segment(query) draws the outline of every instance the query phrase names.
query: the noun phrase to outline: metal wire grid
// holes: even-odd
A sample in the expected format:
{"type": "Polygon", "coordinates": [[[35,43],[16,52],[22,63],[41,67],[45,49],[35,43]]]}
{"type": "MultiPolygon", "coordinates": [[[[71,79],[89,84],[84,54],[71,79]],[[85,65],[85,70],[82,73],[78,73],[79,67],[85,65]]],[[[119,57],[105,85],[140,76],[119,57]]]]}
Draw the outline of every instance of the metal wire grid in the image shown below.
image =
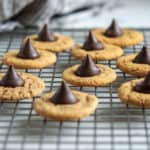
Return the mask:
{"type": "MultiPolygon", "coordinates": [[[[122,82],[133,79],[131,75],[124,74],[118,69],[116,68],[115,61],[106,61],[104,62],[98,62],[109,66],[115,70],[118,76],[118,80],[111,85],[106,87],[89,88],[85,87],[77,87],[70,84],[71,88],[94,94],[99,98],[99,104],[94,114],[84,119],[77,121],[55,122],[57,121],[46,120],[37,115],[32,108],[32,104],[35,99],[25,100],[16,103],[2,102],[0,105],[0,149],[5,150],[49,150],[47,149],[56,150],[100,150],[98,149],[105,150],[150,150],[150,111],[147,109],[142,109],[122,104],[119,99],[117,93],[117,89],[122,82]]],[[[66,52],[57,54],[58,60],[56,64],[50,67],[43,69],[32,70],[32,69],[22,71],[31,73],[38,76],[44,80],[46,85],[45,93],[50,90],[57,89],[61,81],[61,72],[67,67],[80,62],[76,60],[68,53],[66,52]]],[[[36,32],[33,30],[18,30],[11,33],[0,34],[0,58],[2,58],[3,54],[7,51],[18,48],[23,38],[27,35],[36,32]]],[[[75,30],[68,29],[66,30],[61,30],[57,29],[60,33],[69,35],[75,39],[77,43],[82,43],[88,30],[79,29],[75,30]]],[[[139,51],[143,44],[128,48],[124,50],[126,54],[139,51]]],[[[150,41],[150,30],[141,29],[145,37],[145,44],[149,45],[150,41]]],[[[5,65],[1,64],[0,68],[2,72],[6,72],[7,68],[5,65]]]]}

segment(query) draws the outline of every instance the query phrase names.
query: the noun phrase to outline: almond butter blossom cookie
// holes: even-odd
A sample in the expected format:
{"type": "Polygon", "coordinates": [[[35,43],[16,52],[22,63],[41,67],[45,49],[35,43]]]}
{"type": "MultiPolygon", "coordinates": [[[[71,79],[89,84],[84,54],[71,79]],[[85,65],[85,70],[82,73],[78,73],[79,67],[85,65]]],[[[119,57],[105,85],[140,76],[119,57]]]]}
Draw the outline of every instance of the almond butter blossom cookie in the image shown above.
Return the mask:
{"type": "Polygon", "coordinates": [[[105,43],[110,44],[116,45],[123,48],[135,45],[141,43],[144,39],[143,34],[140,32],[135,30],[127,29],[121,29],[117,23],[116,20],[113,19],[111,25],[106,29],[93,29],[92,32],[96,37],[97,39],[98,40],[105,43]]]}
{"type": "Polygon", "coordinates": [[[31,98],[40,95],[42,91],[43,91],[45,86],[43,81],[39,78],[35,76],[32,75],[32,74],[20,72],[21,73],[16,73],[13,67],[11,66],[10,66],[6,74],[0,73],[0,101],[17,101],[22,99],[31,98]]]}
{"type": "Polygon", "coordinates": [[[34,106],[35,111],[41,116],[47,119],[52,119],[60,121],[69,120],[78,120],[87,116],[94,112],[98,104],[97,99],[94,95],[90,95],[87,93],[82,92],[78,91],[72,90],[67,86],[65,82],[62,82],[61,86],[60,87],[57,91],[50,92],[40,98],[35,101],[33,106],[34,106]]]}
{"type": "Polygon", "coordinates": [[[5,54],[4,55],[3,59],[3,63],[9,65],[13,65],[15,68],[28,69],[30,68],[33,69],[43,68],[53,64],[56,62],[56,55],[51,52],[43,51],[39,51],[34,48],[32,44],[30,39],[28,39],[20,49],[21,50],[14,50],[9,52],[5,54]]]}
{"type": "Polygon", "coordinates": [[[115,59],[119,57],[123,54],[123,50],[119,47],[113,45],[107,44],[101,43],[103,42],[97,41],[97,40],[93,33],[91,32],[89,32],[89,34],[86,40],[83,45],[84,46],[79,45],[75,46],[71,51],[72,55],[78,59],[82,60],[87,56],[85,55],[89,55],[92,59],[96,61],[96,60],[100,60],[102,61],[107,60],[111,60],[115,59]]]}
{"type": "Polygon", "coordinates": [[[69,36],[54,33],[48,30],[48,25],[47,27],[46,23],[42,29],[39,34],[38,34],[27,36],[24,41],[25,41],[29,38],[32,42],[34,47],[37,49],[41,50],[45,50],[53,52],[59,52],[67,50],[73,47],[74,43],[74,42],[71,37],[67,37],[69,36]]]}
{"type": "Polygon", "coordinates": [[[62,73],[62,78],[67,82],[77,86],[103,86],[107,85],[111,83],[117,78],[116,74],[112,69],[107,66],[99,64],[94,64],[94,63],[90,57],[90,56],[87,55],[85,59],[83,61],[81,65],[75,65],[64,70],[63,75],[62,73]]]}

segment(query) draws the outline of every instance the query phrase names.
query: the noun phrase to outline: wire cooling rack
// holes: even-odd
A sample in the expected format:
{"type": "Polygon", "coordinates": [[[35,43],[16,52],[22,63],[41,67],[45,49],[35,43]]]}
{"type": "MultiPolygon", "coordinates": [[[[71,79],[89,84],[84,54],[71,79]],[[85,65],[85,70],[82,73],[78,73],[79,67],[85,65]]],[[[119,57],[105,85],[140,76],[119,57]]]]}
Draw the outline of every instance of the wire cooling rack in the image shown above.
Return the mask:
{"type": "MultiPolygon", "coordinates": [[[[93,88],[81,87],[77,87],[70,85],[72,89],[75,89],[94,94],[98,97],[99,104],[94,114],[84,119],[77,121],[71,121],[59,122],[50,120],[46,120],[37,115],[32,108],[32,105],[35,98],[14,103],[4,102],[0,103],[0,149],[3,150],[86,150],[150,150],[150,109],[137,108],[133,106],[129,106],[121,103],[117,94],[117,90],[122,82],[133,79],[131,75],[124,74],[118,69],[116,68],[115,61],[106,61],[104,62],[98,62],[109,66],[115,70],[119,78],[110,86],[93,88]]],[[[44,80],[46,85],[45,92],[58,88],[61,82],[61,73],[66,67],[81,62],[75,60],[69,53],[66,52],[57,54],[58,60],[56,64],[50,67],[43,69],[32,70],[32,69],[22,71],[31,73],[38,76],[44,80]]],[[[34,30],[19,30],[9,33],[0,33],[0,59],[3,55],[7,51],[19,48],[22,40],[26,35],[34,33],[34,30]]],[[[57,31],[63,34],[69,35],[75,39],[78,44],[83,42],[88,30],[79,29],[77,30],[58,30],[57,31]]],[[[145,41],[141,44],[124,50],[126,54],[136,52],[140,50],[143,44],[150,45],[150,30],[139,29],[144,33],[145,41]]],[[[0,72],[6,72],[7,66],[1,64],[0,68],[0,72]]]]}

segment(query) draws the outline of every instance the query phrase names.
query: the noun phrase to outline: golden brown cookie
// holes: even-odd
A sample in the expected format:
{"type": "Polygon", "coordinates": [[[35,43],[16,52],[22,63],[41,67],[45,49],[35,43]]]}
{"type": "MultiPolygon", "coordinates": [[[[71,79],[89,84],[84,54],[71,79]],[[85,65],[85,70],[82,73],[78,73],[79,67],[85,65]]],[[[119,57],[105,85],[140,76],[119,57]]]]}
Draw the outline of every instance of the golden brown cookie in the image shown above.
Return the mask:
{"type": "Polygon", "coordinates": [[[119,96],[122,102],[126,104],[130,104],[135,105],[146,108],[150,108],[150,94],[146,94],[137,92],[134,90],[133,91],[133,87],[139,82],[144,80],[142,79],[138,79],[130,81],[129,81],[122,84],[118,91],[119,96]]]}
{"type": "Polygon", "coordinates": [[[121,36],[115,37],[107,37],[104,35],[105,29],[93,29],[92,31],[93,33],[99,41],[110,44],[116,45],[123,48],[135,45],[143,41],[144,39],[143,34],[141,32],[134,30],[127,29],[123,29],[123,34],[121,36]]]}
{"type": "Polygon", "coordinates": [[[133,61],[137,54],[131,54],[129,55],[120,57],[117,61],[117,67],[124,72],[132,75],[140,77],[145,76],[148,72],[149,70],[150,72],[150,65],[146,64],[138,64],[133,62],[133,61]]]}
{"type": "Polygon", "coordinates": [[[3,63],[8,65],[12,65],[16,68],[27,69],[31,68],[34,69],[43,68],[55,63],[56,61],[56,55],[50,52],[44,51],[39,51],[40,57],[35,59],[24,59],[17,57],[17,55],[19,51],[20,50],[13,50],[15,51],[11,51],[5,54],[3,58],[3,63]]]}
{"type": "Polygon", "coordinates": [[[76,75],[75,73],[76,69],[80,66],[79,65],[75,65],[64,70],[63,75],[62,73],[62,78],[67,82],[77,86],[104,86],[109,84],[113,82],[117,77],[116,73],[110,68],[107,66],[102,65],[100,64],[95,65],[99,68],[101,72],[97,75],[89,77],[81,77],[76,75]]]}
{"type": "Polygon", "coordinates": [[[123,54],[123,50],[119,47],[112,45],[104,44],[104,49],[102,50],[94,50],[88,51],[81,48],[83,47],[79,46],[75,47],[71,50],[72,55],[77,58],[81,60],[82,60],[88,55],[92,57],[92,59],[96,61],[97,60],[102,60],[100,61],[109,60],[115,59],[119,57],[123,54]]]}
{"type": "Polygon", "coordinates": [[[73,42],[72,38],[69,37],[64,35],[56,34],[55,33],[56,39],[57,40],[49,42],[43,41],[39,41],[38,39],[38,35],[31,35],[26,37],[24,41],[24,42],[29,38],[31,40],[34,47],[39,50],[45,50],[53,52],[59,52],[67,50],[73,47],[74,43],[74,40],[73,42]]]}
{"type": "MultiPolygon", "coordinates": [[[[25,82],[23,86],[16,87],[14,88],[10,87],[6,87],[0,86],[0,101],[17,101],[23,99],[35,97],[35,96],[40,95],[40,94],[44,89],[45,86],[43,81],[39,78],[28,73],[18,73],[20,76],[25,82]]],[[[4,74],[1,73],[0,76],[0,81],[1,79],[2,78],[4,74]]]]}
{"type": "Polygon", "coordinates": [[[93,95],[89,95],[89,94],[77,91],[72,91],[73,94],[77,97],[78,101],[78,102],[74,104],[70,104],[64,105],[66,104],[60,105],[56,105],[50,101],[49,100],[53,95],[56,92],[52,92],[43,96],[39,99],[34,102],[34,108],[37,113],[41,116],[47,119],[52,119],[61,121],[66,120],[78,120],[87,116],[94,112],[95,108],[96,109],[98,102],[97,103],[97,98],[93,95]]]}

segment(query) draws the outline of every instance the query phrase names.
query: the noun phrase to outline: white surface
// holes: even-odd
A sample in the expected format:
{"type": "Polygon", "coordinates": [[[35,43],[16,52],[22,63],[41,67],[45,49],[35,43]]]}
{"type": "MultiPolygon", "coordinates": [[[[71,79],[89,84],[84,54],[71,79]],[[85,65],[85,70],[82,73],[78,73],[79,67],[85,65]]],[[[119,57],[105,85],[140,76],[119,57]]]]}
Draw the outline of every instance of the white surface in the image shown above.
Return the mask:
{"type": "Polygon", "coordinates": [[[75,28],[81,28],[88,27],[86,28],[97,27],[104,27],[108,26],[108,25],[112,19],[112,18],[116,18],[119,22],[120,25],[124,27],[138,27],[149,28],[150,26],[150,0],[131,0],[121,1],[121,0],[117,2],[115,6],[111,5],[111,4],[101,9],[99,8],[101,7],[97,7],[91,10],[92,11],[80,12],[80,13],[67,16],[64,17],[54,22],[52,22],[52,26],[54,27],[75,28]]]}

